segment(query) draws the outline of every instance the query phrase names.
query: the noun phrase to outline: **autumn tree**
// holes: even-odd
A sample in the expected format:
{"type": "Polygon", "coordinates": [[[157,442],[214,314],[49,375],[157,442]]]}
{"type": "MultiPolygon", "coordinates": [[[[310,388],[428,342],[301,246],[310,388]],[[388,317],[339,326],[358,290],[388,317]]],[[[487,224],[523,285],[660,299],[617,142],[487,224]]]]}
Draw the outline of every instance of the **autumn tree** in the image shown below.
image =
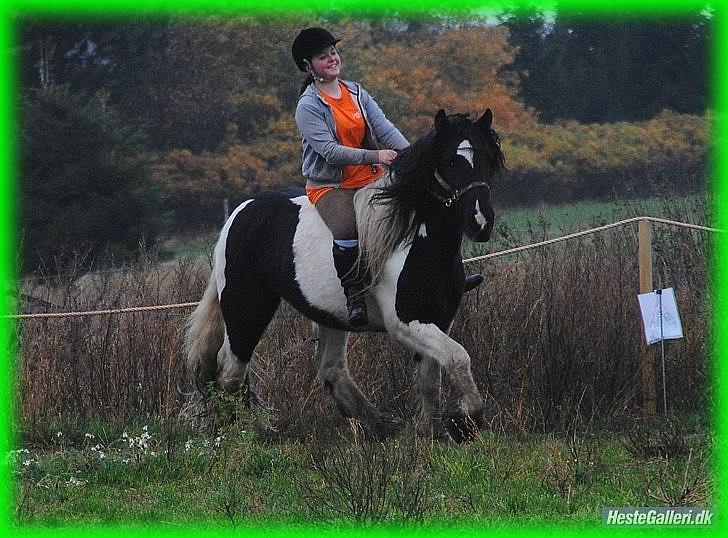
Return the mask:
{"type": "Polygon", "coordinates": [[[440,107],[451,113],[461,112],[479,115],[487,108],[494,110],[495,126],[501,130],[510,130],[533,122],[533,114],[518,101],[518,79],[503,70],[515,57],[515,50],[508,44],[507,35],[503,28],[479,24],[475,25],[462,25],[409,39],[404,42],[380,42],[371,46],[366,67],[362,69],[362,82],[382,101],[382,105],[409,137],[419,136],[431,127],[432,119],[440,107]]]}

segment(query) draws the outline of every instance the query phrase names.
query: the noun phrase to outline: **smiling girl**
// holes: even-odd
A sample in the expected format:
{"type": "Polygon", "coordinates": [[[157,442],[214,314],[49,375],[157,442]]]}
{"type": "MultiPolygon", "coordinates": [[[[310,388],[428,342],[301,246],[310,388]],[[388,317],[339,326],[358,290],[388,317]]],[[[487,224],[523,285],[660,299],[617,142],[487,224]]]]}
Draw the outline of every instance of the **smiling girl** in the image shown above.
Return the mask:
{"type": "Polygon", "coordinates": [[[399,151],[407,147],[409,142],[386,117],[373,98],[358,83],[340,80],[341,59],[335,45],[340,41],[324,28],[307,28],[299,33],[292,44],[292,54],[297,67],[306,74],[300,93],[295,119],[302,138],[302,173],[307,178],[306,193],[333,235],[334,263],[347,299],[348,321],[352,327],[365,326],[368,322],[363,292],[368,283],[365,269],[357,270],[358,244],[353,199],[356,190],[380,178],[386,171],[384,165],[390,165],[399,151]]]}

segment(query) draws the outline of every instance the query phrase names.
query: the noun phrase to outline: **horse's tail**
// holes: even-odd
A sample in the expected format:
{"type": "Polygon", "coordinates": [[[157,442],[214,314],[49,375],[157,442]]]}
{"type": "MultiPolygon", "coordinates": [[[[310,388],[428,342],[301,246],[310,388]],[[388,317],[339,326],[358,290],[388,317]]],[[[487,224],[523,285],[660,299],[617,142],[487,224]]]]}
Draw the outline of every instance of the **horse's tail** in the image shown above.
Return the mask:
{"type": "Polygon", "coordinates": [[[206,289],[200,302],[187,321],[185,340],[186,363],[198,390],[204,394],[208,383],[216,379],[217,369],[217,354],[223,343],[224,337],[224,324],[219,303],[217,285],[214,270],[211,275],[206,289]]]}

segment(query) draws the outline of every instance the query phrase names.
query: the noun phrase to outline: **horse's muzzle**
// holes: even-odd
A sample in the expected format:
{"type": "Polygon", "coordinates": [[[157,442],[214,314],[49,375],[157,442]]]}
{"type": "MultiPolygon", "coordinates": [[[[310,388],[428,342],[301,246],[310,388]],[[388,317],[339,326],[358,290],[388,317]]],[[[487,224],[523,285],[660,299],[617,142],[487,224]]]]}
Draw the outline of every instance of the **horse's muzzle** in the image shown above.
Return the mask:
{"type": "Polygon", "coordinates": [[[485,242],[490,239],[494,223],[494,213],[488,212],[487,216],[479,215],[475,216],[466,228],[466,233],[469,239],[475,242],[485,242]]]}

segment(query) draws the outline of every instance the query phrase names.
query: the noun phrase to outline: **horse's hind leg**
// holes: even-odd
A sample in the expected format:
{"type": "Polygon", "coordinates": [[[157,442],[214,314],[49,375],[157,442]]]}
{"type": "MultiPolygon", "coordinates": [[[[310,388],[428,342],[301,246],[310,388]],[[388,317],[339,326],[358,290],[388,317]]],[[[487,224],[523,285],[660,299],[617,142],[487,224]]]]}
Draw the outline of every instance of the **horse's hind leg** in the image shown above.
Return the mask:
{"type": "Polygon", "coordinates": [[[267,326],[272,318],[280,302],[280,296],[269,291],[255,279],[237,279],[227,282],[222,294],[220,304],[225,324],[225,340],[218,354],[217,385],[227,393],[236,393],[247,384],[248,365],[254,350],[267,326]]]}
{"type": "Polygon", "coordinates": [[[351,377],[348,368],[346,357],[346,347],[348,333],[319,325],[319,340],[316,351],[316,356],[319,376],[336,403],[339,410],[345,417],[359,419],[374,426],[381,435],[388,435],[400,427],[400,421],[383,414],[367,400],[351,377]]]}
{"type": "Polygon", "coordinates": [[[441,367],[435,360],[430,357],[416,353],[414,357],[416,362],[415,383],[418,393],[420,406],[419,415],[416,421],[416,431],[418,435],[431,438],[438,438],[445,437],[446,433],[442,427],[440,417],[436,416],[438,413],[441,382],[441,367]]]}

